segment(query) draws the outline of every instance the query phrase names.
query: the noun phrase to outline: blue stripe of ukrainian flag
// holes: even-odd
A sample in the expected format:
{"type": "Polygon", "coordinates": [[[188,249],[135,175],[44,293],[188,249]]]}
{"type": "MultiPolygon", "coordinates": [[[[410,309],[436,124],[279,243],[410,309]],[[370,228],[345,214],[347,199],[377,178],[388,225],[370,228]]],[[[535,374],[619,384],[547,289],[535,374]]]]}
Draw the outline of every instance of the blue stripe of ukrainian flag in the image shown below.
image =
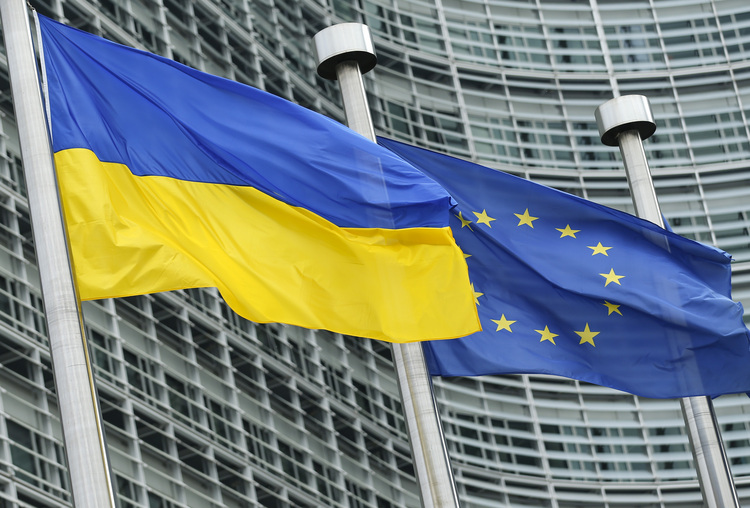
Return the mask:
{"type": "Polygon", "coordinates": [[[334,121],[262,91],[191,69],[167,59],[107,41],[40,16],[51,113],[53,148],[76,277],[82,299],[98,299],[186,288],[216,286],[233,310],[253,321],[286,323],[397,342],[463,337],[480,329],[465,263],[448,227],[451,198],[440,186],[393,154],[334,121]]]}

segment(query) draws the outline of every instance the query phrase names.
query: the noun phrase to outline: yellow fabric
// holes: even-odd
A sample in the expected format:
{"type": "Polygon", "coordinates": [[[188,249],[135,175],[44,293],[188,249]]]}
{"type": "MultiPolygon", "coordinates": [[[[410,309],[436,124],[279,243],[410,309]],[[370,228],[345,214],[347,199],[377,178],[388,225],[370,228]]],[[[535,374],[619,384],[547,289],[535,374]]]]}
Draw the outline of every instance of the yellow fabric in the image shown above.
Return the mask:
{"type": "Polygon", "coordinates": [[[323,328],[352,335],[399,342],[462,337],[480,329],[464,260],[448,228],[420,228],[401,230],[341,228],[305,209],[289,206],[255,189],[247,187],[189,182],[163,177],[137,177],[121,164],[100,162],[93,152],[81,148],[57,152],[55,160],[79,293],[84,300],[124,296],[187,288],[217,286],[228,304],[240,315],[257,322],[281,322],[311,328],[323,328]]]}

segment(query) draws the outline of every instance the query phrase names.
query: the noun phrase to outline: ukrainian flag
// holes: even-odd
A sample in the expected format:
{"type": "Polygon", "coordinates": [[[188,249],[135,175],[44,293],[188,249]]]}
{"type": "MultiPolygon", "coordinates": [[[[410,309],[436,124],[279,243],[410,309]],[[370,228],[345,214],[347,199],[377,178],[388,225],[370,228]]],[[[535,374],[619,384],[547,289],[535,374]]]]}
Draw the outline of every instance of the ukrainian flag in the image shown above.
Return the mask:
{"type": "Polygon", "coordinates": [[[396,342],[451,338],[468,335],[479,328],[467,267],[448,226],[451,198],[439,185],[392,153],[330,119],[259,90],[195,70],[156,55],[121,46],[40,16],[55,161],[79,295],[85,300],[115,297],[187,288],[216,286],[235,312],[256,322],[279,322],[396,342]]]}

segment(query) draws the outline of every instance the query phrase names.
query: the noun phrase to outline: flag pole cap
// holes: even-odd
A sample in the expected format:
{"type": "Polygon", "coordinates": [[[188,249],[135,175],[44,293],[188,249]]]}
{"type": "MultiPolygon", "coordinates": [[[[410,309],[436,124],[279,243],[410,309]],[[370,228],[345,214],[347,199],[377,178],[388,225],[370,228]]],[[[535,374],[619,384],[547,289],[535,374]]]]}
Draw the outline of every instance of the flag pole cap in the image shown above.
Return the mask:
{"type": "Polygon", "coordinates": [[[358,62],[362,75],[375,67],[377,60],[369,27],[359,23],[341,23],[326,28],[317,33],[313,38],[313,42],[316,59],[318,63],[317,72],[324,79],[337,80],[336,67],[339,63],[352,60],[358,62]]]}
{"type": "Polygon", "coordinates": [[[644,140],[651,136],[656,130],[656,126],[648,99],[641,95],[627,95],[614,98],[599,106],[595,111],[595,116],[602,143],[608,146],[618,146],[618,135],[624,131],[635,130],[640,134],[640,138],[644,140]]]}

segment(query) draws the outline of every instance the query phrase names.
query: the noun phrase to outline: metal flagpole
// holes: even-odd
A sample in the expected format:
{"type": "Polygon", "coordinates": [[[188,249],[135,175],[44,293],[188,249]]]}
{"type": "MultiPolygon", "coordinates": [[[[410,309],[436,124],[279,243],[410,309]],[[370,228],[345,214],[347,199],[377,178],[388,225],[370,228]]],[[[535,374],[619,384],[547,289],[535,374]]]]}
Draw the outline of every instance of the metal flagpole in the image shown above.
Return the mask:
{"type": "MultiPolygon", "coordinates": [[[[595,115],[602,142],[609,146],[619,146],[637,215],[660,226],[664,226],[642,141],[652,135],[656,129],[648,99],[640,94],[617,97],[599,106],[595,115]]],[[[688,397],[680,400],[704,501],[708,508],[739,508],[739,503],[711,400],[707,397],[688,397]]]]}
{"type": "Polygon", "coordinates": [[[13,99],[17,120],[38,264],[42,288],[52,361],[74,506],[78,508],[95,508],[116,507],[98,403],[78,299],[75,290],[60,207],[49,139],[42,102],[25,0],[0,0],[0,15],[6,47],[13,99]]]}
{"type": "MultiPolygon", "coordinates": [[[[414,462],[414,466],[420,489],[423,507],[450,508],[459,506],[455,484],[429,375],[420,343],[404,344],[392,344],[393,359],[397,375],[414,462]]],[[[375,135],[361,74],[373,69],[377,60],[368,26],[357,23],[342,23],[327,28],[317,33],[313,39],[318,65],[318,72],[321,77],[339,81],[347,122],[350,128],[375,142],[375,135]]]]}

